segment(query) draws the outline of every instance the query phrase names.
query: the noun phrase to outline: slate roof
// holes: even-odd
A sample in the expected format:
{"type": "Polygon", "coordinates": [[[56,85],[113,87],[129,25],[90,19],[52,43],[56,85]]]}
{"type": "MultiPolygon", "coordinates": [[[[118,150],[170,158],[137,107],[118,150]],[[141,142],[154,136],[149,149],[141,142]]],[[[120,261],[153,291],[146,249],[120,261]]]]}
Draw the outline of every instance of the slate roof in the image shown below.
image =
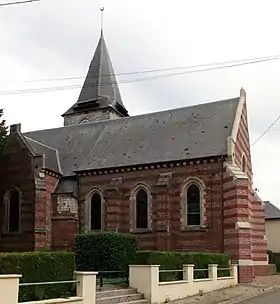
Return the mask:
{"type": "MultiPolygon", "coordinates": [[[[124,166],[137,165],[216,156],[227,154],[227,139],[231,134],[239,99],[240,97],[216,102],[206,103],[188,107],[153,113],[138,116],[74,125],[58,128],[25,133],[22,135],[26,137],[58,150],[61,169],[65,176],[72,176],[74,171],[80,171],[92,169],[114,168],[124,166]]],[[[35,151],[38,151],[37,144],[33,141],[29,141],[35,151]]],[[[53,167],[55,154],[46,156],[54,159],[48,161],[53,167]]]]}
{"type": "Polygon", "coordinates": [[[46,167],[50,170],[55,171],[53,172],[61,173],[60,163],[59,158],[58,150],[54,148],[48,146],[43,143],[37,141],[26,136],[25,137],[27,141],[27,142],[32,148],[35,153],[39,155],[44,154],[45,156],[46,167]]]}
{"type": "Polygon", "coordinates": [[[76,178],[64,178],[62,177],[59,182],[54,192],[56,194],[72,194],[77,197],[78,197],[78,183],[76,178]]]}
{"type": "Polygon", "coordinates": [[[263,202],[265,203],[265,218],[266,220],[275,219],[280,219],[280,209],[268,201],[263,202]]]}
{"type": "Polygon", "coordinates": [[[102,33],[96,49],[81,91],[77,102],[65,113],[61,116],[69,115],[87,110],[93,110],[110,107],[123,116],[128,116],[127,110],[125,109],[117,82],[112,64],[104,38],[103,33],[102,33]]]}

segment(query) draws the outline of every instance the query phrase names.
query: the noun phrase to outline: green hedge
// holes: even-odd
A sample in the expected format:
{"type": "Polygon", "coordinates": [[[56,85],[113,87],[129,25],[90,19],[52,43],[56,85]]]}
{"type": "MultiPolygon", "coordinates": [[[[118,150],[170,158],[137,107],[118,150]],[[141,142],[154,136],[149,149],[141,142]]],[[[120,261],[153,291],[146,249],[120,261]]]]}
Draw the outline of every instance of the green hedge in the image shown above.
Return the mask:
{"type": "MultiPolygon", "coordinates": [[[[22,276],[19,283],[27,283],[55,281],[73,280],[73,275],[75,268],[75,256],[73,253],[55,252],[51,253],[45,252],[29,252],[25,253],[0,253],[0,274],[21,274],[22,276]]],[[[25,286],[20,287],[19,298],[19,302],[33,301],[70,296],[74,293],[74,286],[71,284],[59,284],[57,285],[25,286]]]]}
{"type": "Polygon", "coordinates": [[[135,259],[138,248],[138,245],[136,237],[130,234],[126,234],[105,232],[106,233],[90,233],[80,234],[76,236],[76,246],[75,244],[76,260],[77,270],[82,271],[128,271],[128,265],[132,263],[135,259]]]}
{"type": "MultiPolygon", "coordinates": [[[[229,256],[225,254],[211,253],[189,252],[170,252],[148,251],[139,251],[136,256],[134,264],[145,265],[160,265],[160,270],[182,270],[182,264],[194,264],[196,269],[208,269],[208,264],[218,264],[220,268],[227,268],[229,264],[229,256]]],[[[164,273],[160,273],[160,281],[169,281],[178,280],[182,279],[182,272],[172,272],[166,273],[162,272],[164,273]]],[[[195,272],[194,278],[204,278],[208,277],[208,271],[203,271],[199,272],[195,272]]],[[[227,271],[220,271],[218,276],[224,276],[229,275],[227,271]]]]}

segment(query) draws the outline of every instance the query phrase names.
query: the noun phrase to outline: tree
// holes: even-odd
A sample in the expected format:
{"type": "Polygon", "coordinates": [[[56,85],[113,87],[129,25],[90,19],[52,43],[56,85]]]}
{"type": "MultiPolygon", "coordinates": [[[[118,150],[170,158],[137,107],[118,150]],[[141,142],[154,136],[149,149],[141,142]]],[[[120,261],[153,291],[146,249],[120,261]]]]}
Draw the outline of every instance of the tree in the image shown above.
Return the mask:
{"type": "Polygon", "coordinates": [[[3,156],[6,142],[7,132],[7,128],[5,120],[2,119],[3,113],[3,109],[0,109],[0,158],[4,157],[3,156]]]}

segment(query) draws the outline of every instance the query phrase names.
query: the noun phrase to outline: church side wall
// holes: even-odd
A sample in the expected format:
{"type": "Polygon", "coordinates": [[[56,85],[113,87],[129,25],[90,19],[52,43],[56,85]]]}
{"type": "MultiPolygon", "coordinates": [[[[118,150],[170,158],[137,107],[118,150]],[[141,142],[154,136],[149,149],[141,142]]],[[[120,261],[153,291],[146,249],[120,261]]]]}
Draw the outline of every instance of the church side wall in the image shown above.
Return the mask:
{"type": "Polygon", "coordinates": [[[35,193],[33,163],[33,158],[29,152],[28,148],[23,143],[16,133],[12,133],[8,138],[7,147],[7,157],[1,167],[0,198],[0,217],[1,215],[0,223],[2,229],[0,239],[0,251],[32,251],[34,248],[34,199],[35,193]],[[21,233],[5,233],[5,214],[6,216],[4,200],[5,193],[14,187],[16,187],[20,190],[21,196],[21,205],[20,212],[21,218],[20,223],[21,233]]]}
{"type": "Polygon", "coordinates": [[[221,192],[222,186],[222,164],[220,159],[207,162],[200,161],[193,163],[180,166],[176,164],[167,165],[163,168],[151,167],[137,171],[132,167],[130,172],[122,172],[103,175],[84,175],[80,176],[80,185],[81,227],[86,231],[87,223],[87,204],[91,193],[94,189],[99,191],[104,195],[105,213],[105,229],[114,231],[135,233],[139,239],[141,250],[198,250],[220,252],[223,246],[222,223],[222,210],[221,206],[222,202],[221,192]],[[195,178],[202,182],[205,186],[203,197],[203,202],[204,225],[199,229],[187,229],[182,226],[183,220],[182,204],[184,204],[183,188],[186,182],[191,178],[195,178]],[[133,232],[133,191],[139,184],[150,190],[151,196],[150,202],[151,214],[151,231],[139,233],[133,232]]]}

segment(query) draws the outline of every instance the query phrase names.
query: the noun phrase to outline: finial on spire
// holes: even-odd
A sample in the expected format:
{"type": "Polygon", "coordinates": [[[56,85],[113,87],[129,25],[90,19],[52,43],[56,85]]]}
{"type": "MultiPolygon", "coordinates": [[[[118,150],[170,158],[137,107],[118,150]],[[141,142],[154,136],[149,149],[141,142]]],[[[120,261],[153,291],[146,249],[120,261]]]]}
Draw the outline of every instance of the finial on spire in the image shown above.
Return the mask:
{"type": "Polygon", "coordinates": [[[103,26],[104,12],[104,7],[102,7],[100,8],[101,14],[101,34],[103,34],[103,26]]]}

